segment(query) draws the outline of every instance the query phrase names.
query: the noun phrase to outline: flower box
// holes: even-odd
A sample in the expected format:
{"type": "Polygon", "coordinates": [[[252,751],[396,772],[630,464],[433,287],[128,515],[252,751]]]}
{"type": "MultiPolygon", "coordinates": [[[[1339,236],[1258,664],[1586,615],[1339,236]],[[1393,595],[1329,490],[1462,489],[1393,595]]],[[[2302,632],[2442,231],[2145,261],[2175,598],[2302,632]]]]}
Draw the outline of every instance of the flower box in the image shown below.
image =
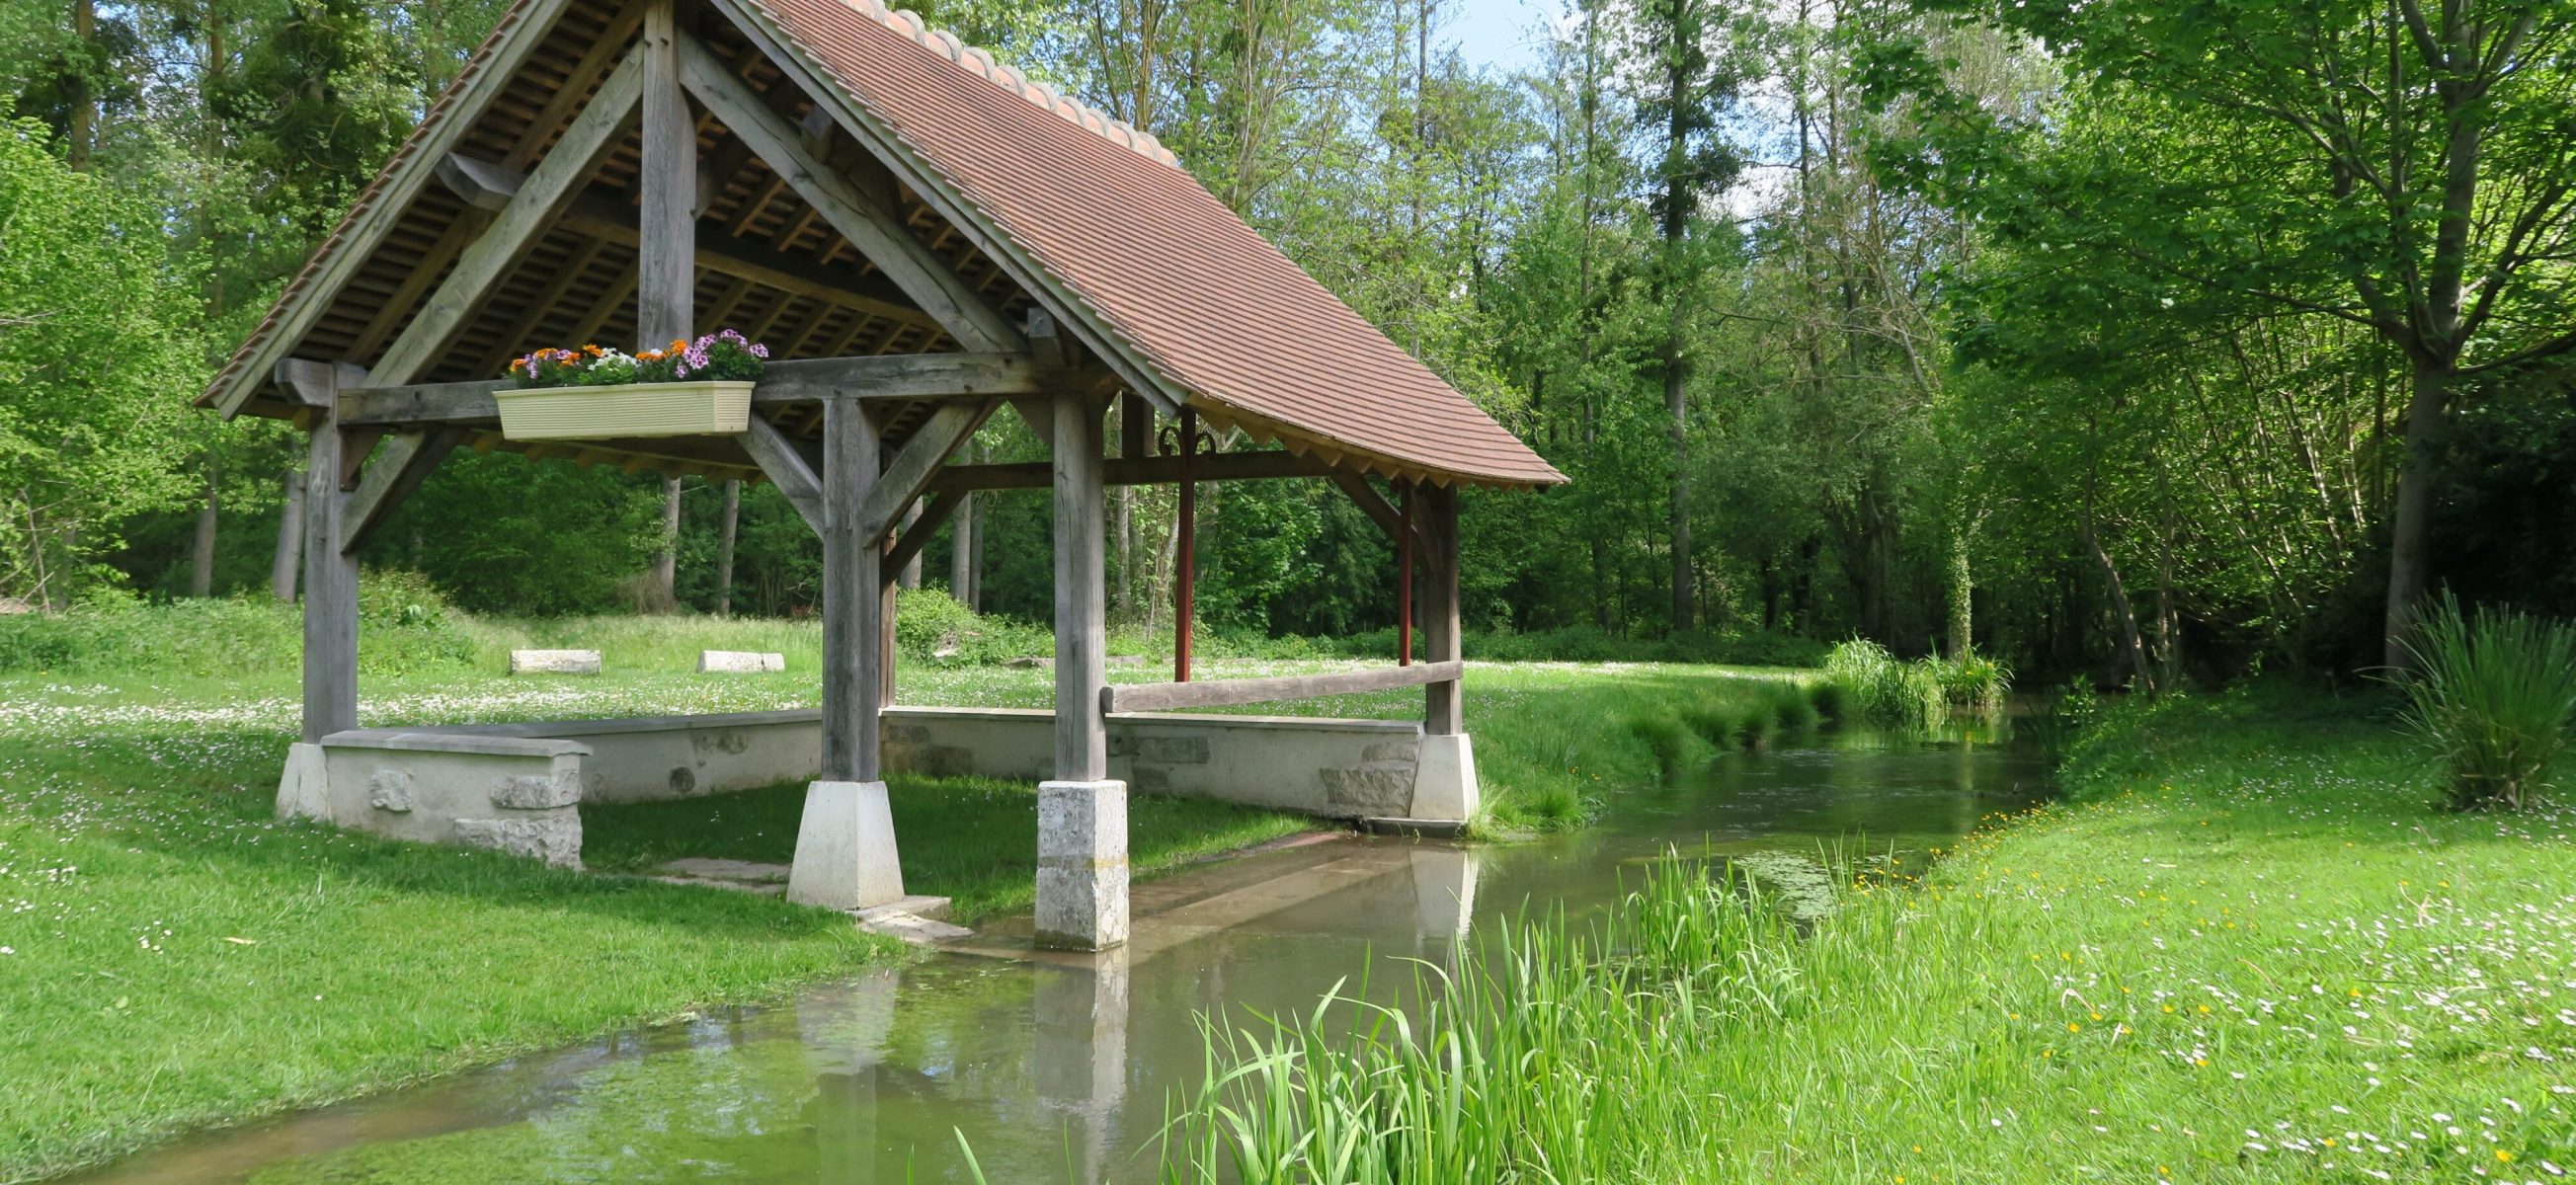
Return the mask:
{"type": "Polygon", "coordinates": [[[495,391],[505,437],[515,440],[601,439],[738,434],[747,429],[753,381],[696,381],[509,389],[495,391]]]}

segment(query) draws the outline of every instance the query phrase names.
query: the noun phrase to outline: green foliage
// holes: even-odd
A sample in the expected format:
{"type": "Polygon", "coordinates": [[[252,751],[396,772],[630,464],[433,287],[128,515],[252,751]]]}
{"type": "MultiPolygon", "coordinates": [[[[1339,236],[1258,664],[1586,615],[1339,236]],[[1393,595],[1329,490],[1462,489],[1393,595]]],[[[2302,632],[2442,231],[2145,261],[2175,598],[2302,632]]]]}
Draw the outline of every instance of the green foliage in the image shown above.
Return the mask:
{"type": "Polygon", "coordinates": [[[1947,716],[1951,699],[1942,682],[1938,658],[1904,662],[1873,641],[1855,639],[1837,645],[1828,656],[1824,668],[1826,681],[1839,686],[1839,702],[1847,707],[1849,717],[1881,725],[1923,732],[1934,731],[1947,716]]]}
{"type": "Polygon", "coordinates": [[[0,596],[45,605],[65,605],[105,575],[94,560],[114,547],[124,517],[175,503],[186,483],[173,467],[185,450],[183,391],[193,389],[204,370],[184,282],[161,258],[159,214],[137,195],[91,175],[72,172],[47,149],[45,129],[31,121],[0,121],[0,391],[7,392],[0,418],[0,596]]]}
{"type": "Polygon", "coordinates": [[[2465,615],[2455,598],[2446,594],[2420,614],[2407,646],[2419,669],[2401,683],[2406,696],[2402,724],[2444,767],[2448,803],[2456,810],[2521,809],[2539,802],[2555,788],[2553,765],[2569,750],[2576,721],[2576,625],[2491,606],[2465,615]]]}
{"type": "Polygon", "coordinates": [[[2365,1155],[2403,1181],[2454,1180],[2556,1157],[2575,1121],[2558,1061],[2532,1057],[2531,1017],[2548,1015],[2576,883],[2563,827],[2433,813],[2393,790],[2412,782],[2401,738],[2317,688],[2278,687],[2222,700],[2173,697],[2118,710],[2094,756],[2069,773],[2083,806],[2042,808],[1971,837],[1930,869],[1921,888],[1886,888],[1833,859],[1825,916],[1802,927],[1752,861],[1662,860],[1619,907],[1594,921],[1544,914],[1484,932],[1482,948],[1400,986],[1401,1016],[1377,1008],[1382,992],[1338,991],[1308,1011],[1207,1027],[1208,1074],[1179,1103],[1162,1180],[1280,1185],[1312,1181],[1322,1148],[1335,1181],[1687,1180],[1798,1179],[2036,1181],[2065,1176],[2069,1133],[2082,1133],[2082,1158],[2110,1178],[2190,1180],[2197,1166],[2250,1182],[2314,1182],[2323,1156],[2365,1155]],[[2400,1154],[2346,1153],[2354,1127],[2422,1130],[2464,1115],[2483,1136],[2400,1154]],[[2429,1005],[2423,983],[2450,983],[2473,956],[2494,999],[2429,1005]],[[2395,1057],[2425,1041],[2427,1007],[2439,1010],[2442,1056],[2395,1057]],[[1922,1074],[1925,1049],[1953,1051],[1939,1074],[1922,1074]]]}
{"type": "Polygon", "coordinates": [[[992,664],[1023,657],[1053,656],[1054,650],[1052,630],[1000,617],[979,615],[940,590],[903,590],[898,593],[896,627],[898,647],[906,659],[954,665],[992,664]]]}
{"type": "Polygon", "coordinates": [[[2000,708],[2010,690],[2011,672],[2009,664],[1969,647],[1952,656],[1930,660],[1932,672],[1948,703],[1955,707],[1989,711],[2000,708]]]}
{"type": "MultiPolygon", "coordinates": [[[[147,603],[128,596],[102,595],[63,612],[0,615],[0,673],[54,673],[105,676],[159,675],[230,680],[296,671],[302,654],[301,610],[260,596],[147,603]]],[[[368,569],[360,580],[360,671],[371,676],[460,670],[474,659],[475,647],[467,626],[428,582],[414,573],[368,569]]]]}

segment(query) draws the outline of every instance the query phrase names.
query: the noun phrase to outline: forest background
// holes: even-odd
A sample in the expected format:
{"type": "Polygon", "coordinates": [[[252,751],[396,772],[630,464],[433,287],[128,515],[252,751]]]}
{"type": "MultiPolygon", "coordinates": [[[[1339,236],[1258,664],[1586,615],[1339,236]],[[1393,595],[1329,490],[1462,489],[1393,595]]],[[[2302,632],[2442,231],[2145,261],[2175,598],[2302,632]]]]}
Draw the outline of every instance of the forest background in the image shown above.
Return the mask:
{"type": "MultiPolygon", "coordinates": [[[[1453,45],[1455,0],[939,0],[924,15],[1163,140],[1221,201],[1572,477],[1544,495],[1470,496],[1463,523],[1467,625],[1578,658],[1628,651],[1760,659],[1859,634],[1908,654],[1973,645],[2035,674],[2157,686],[2279,665],[2352,673],[2384,661],[2390,624],[2429,589],[2576,614],[2576,4],[2561,0],[2208,3],[2203,0],[1579,0],[1532,23],[1525,67],[1471,64],[1453,45]]],[[[502,0],[8,0],[0,9],[0,358],[0,607],[93,612],[137,599],[266,594],[300,442],[279,423],[219,420],[188,403],[496,20],[502,0]]],[[[452,458],[369,544],[367,563],[422,572],[464,608],[513,616],[667,609],[798,616],[819,599],[819,544],[777,493],[492,454],[452,458]]],[[[1215,630],[1349,637],[1392,621],[1394,558],[1375,529],[1327,485],[1266,482],[1202,492],[1198,612],[1215,630]]],[[[1045,494],[989,494],[925,555],[927,577],[988,612],[1044,620],[1050,601],[1045,494]]],[[[1117,621],[1167,627],[1174,555],[1171,490],[1118,494],[1109,578],[1117,621]]],[[[995,460],[1044,456],[1020,425],[1000,416],[973,447],[995,460]]]]}

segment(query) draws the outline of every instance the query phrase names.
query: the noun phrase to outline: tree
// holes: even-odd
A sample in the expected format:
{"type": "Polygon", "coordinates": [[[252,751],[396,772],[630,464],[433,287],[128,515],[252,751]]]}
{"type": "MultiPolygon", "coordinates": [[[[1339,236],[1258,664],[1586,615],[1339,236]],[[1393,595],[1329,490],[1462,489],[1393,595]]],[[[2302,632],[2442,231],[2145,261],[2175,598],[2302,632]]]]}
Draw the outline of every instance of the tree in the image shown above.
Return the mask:
{"type": "Polygon", "coordinates": [[[2450,0],[2429,9],[2417,0],[2310,0],[2278,5],[2209,5],[2187,0],[1968,0],[1953,7],[2051,46],[2081,83],[2074,110],[2039,118],[1999,118],[1940,90],[1921,55],[1885,54],[1881,79],[1936,106],[1946,124],[1923,174],[2003,232],[2028,242],[2081,245],[2109,254],[2168,287],[2235,294],[2364,327],[2396,348],[2407,366],[2404,461],[2387,521],[2388,574],[2381,626],[2383,662],[2406,666],[2403,636],[2429,580],[2434,488],[2441,476],[2442,434],[2455,404],[2478,381],[2576,350],[2576,294],[2568,273],[2576,253],[2576,5],[2564,0],[2450,0]],[[2058,130],[2104,120],[2131,127],[2188,126],[2201,151],[2185,154],[2114,152],[2061,141],[2058,130]]]}
{"type": "Polygon", "coordinates": [[[1641,64],[1637,116],[1653,144],[1652,180],[1658,190],[1649,204],[1661,240],[1654,295],[1663,307],[1664,327],[1659,363],[1672,459],[1669,496],[1672,629],[1689,630],[1696,618],[1690,521],[1688,407],[1691,313],[1698,303],[1699,281],[1728,245],[1707,231],[1703,204],[1735,183],[1744,166],[1741,154],[1720,132],[1721,121],[1735,103],[1742,82],[1722,10],[1711,0],[1644,0],[1634,14],[1641,64]]]}
{"type": "Polygon", "coordinates": [[[0,124],[0,388],[11,392],[0,417],[0,593],[42,605],[65,603],[100,576],[92,561],[114,547],[123,517],[175,504],[187,490],[174,465],[185,452],[183,401],[172,396],[196,387],[204,373],[187,286],[165,268],[157,211],[93,173],[77,173],[46,148],[50,130],[34,120],[0,124]]]}

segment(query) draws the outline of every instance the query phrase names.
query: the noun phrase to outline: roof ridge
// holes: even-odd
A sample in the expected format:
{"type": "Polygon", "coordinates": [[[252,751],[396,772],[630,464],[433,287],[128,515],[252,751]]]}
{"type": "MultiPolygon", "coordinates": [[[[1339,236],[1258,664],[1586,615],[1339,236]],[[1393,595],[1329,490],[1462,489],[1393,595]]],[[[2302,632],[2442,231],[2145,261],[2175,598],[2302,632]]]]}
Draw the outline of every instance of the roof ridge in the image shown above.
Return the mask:
{"type": "Polygon", "coordinates": [[[840,0],[847,7],[936,52],[952,64],[1117,145],[1176,169],[1180,167],[1179,158],[1153,135],[1083,103],[998,61],[990,51],[968,45],[954,33],[930,27],[922,16],[909,9],[890,9],[880,0],[840,0]]]}

